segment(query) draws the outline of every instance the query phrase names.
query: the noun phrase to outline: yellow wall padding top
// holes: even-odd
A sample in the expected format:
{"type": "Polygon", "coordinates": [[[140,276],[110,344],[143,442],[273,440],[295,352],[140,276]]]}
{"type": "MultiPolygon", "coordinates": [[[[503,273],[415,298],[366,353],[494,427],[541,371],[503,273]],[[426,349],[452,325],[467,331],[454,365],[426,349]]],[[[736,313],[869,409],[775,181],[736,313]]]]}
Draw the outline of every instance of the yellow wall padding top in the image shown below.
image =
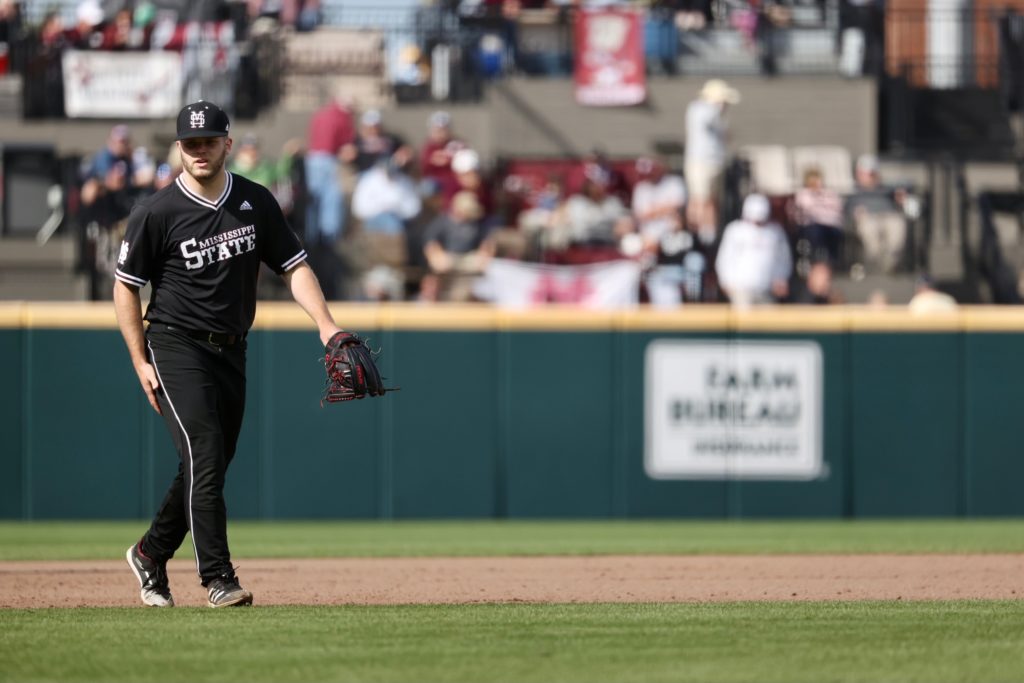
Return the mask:
{"type": "MultiPolygon", "coordinates": [[[[741,311],[722,305],[691,305],[669,310],[641,306],[629,311],[595,311],[554,305],[522,310],[504,310],[485,305],[331,303],[330,308],[338,324],[350,330],[498,331],[502,330],[582,332],[586,331],[735,332],[746,333],[775,332],[798,333],[804,332],[827,333],[850,331],[877,332],[926,332],[933,331],[1024,332],[1024,306],[964,306],[955,312],[912,316],[905,307],[823,306],[770,306],[741,311]]],[[[0,302],[0,328],[51,329],[117,329],[112,302],[10,302],[0,302]]],[[[258,307],[254,330],[312,330],[312,322],[297,304],[290,302],[261,302],[258,307]]]]}

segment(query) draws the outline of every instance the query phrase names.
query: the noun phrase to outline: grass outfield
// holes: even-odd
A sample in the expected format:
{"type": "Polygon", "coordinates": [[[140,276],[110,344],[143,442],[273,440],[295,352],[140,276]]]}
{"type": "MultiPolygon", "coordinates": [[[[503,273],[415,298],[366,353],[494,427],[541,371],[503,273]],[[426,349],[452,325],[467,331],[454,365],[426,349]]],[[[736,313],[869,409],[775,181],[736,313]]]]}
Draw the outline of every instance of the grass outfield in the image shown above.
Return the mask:
{"type": "Polygon", "coordinates": [[[756,681],[760,682],[895,681],[1018,681],[1024,678],[1024,604],[1017,602],[968,602],[876,603],[748,603],[689,605],[505,605],[373,607],[145,610],[133,609],[24,610],[0,612],[0,680],[35,681],[612,681],[756,681]]]}
{"type": "MultiPolygon", "coordinates": [[[[640,554],[776,554],[923,553],[1024,553],[1024,519],[1004,520],[750,521],[609,521],[341,522],[233,522],[228,526],[233,556],[240,558],[545,555],[640,554]]],[[[0,522],[0,560],[55,560],[120,558],[128,544],[145,532],[147,521],[122,522],[0,522]]],[[[187,540],[178,556],[186,558],[192,551],[187,540]]]]}
{"type": "MultiPolygon", "coordinates": [[[[0,609],[0,681],[631,681],[794,681],[1024,681],[1024,601],[710,603],[702,604],[515,604],[306,607],[269,607],[216,611],[204,608],[146,609],[0,609]]],[[[903,520],[899,521],[359,522],[234,522],[230,529],[234,557],[466,556],[585,554],[953,553],[1024,553],[1024,520],[903,520]]],[[[126,544],[144,531],[146,522],[0,522],[0,560],[121,559],[126,544]]]]}

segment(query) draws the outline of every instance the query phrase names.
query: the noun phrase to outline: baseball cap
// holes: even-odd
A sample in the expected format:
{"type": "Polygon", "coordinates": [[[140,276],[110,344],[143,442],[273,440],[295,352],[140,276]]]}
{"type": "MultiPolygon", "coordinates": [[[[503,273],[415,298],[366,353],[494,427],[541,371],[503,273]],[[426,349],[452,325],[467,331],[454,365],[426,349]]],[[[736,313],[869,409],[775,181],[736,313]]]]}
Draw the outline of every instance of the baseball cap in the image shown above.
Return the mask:
{"type": "Polygon", "coordinates": [[[432,113],[429,118],[429,123],[430,127],[447,128],[451,126],[451,115],[446,111],[440,110],[432,113]]]}
{"type": "Polygon", "coordinates": [[[742,209],[742,219],[756,223],[765,223],[769,218],[771,213],[771,209],[769,201],[764,195],[758,194],[750,194],[745,198],[742,209]]]}
{"type": "Polygon", "coordinates": [[[856,170],[873,173],[879,171],[879,161],[877,156],[865,153],[859,156],[856,162],[856,170]]]}
{"type": "Polygon", "coordinates": [[[737,104],[742,100],[739,92],[725,81],[720,79],[711,79],[706,82],[701,91],[701,97],[708,101],[723,104],[737,104]]]}
{"type": "Polygon", "coordinates": [[[177,117],[177,133],[176,140],[204,137],[223,137],[228,135],[230,126],[227,114],[215,104],[204,101],[199,101],[183,107],[177,117]]]}
{"type": "Polygon", "coordinates": [[[649,157],[639,157],[635,163],[635,169],[638,175],[645,175],[654,172],[658,165],[656,161],[649,157]]]}
{"type": "Polygon", "coordinates": [[[86,0],[77,6],[76,11],[76,17],[79,22],[87,24],[91,26],[96,26],[102,23],[104,19],[104,12],[100,3],[98,0],[86,0]]]}
{"type": "Polygon", "coordinates": [[[375,109],[370,109],[363,113],[360,120],[362,125],[371,126],[380,125],[382,118],[380,111],[375,109]]]}
{"type": "Polygon", "coordinates": [[[480,167],[480,159],[478,153],[471,149],[466,148],[458,151],[453,155],[451,166],[452,170],[456,173],[466,173],[478,170],[480,167]]]}

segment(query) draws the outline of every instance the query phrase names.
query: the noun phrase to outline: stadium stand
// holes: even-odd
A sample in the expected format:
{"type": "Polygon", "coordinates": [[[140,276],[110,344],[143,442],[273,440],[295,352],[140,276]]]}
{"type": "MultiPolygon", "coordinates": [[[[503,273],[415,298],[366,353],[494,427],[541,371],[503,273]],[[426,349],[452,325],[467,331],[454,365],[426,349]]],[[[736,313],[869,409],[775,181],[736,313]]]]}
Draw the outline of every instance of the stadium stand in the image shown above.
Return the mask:
{"type": "MultiPolygon", "coordinates": [[[[743,195],[754,190],[769,195],[780,219],[808,167],[821,170],[825,184],[847,198],[854,190],[854,158],[865,153],[878,154],[885,184],[898,194],[908,222],[908,254],[898,273],[873,273],[858,262],[844,263],[835,280],[849,300],[865,301],[878,288],[894,303],[905,298],[916,275],[926,270],[966,301],[1007,300],[1006,287],[1020,269],[1018,229],[1006,228],[1014,201],[992,202],[991,193],[1020,191],[1016,168],[1020,145],[1010,122],[1020,112],[1021,71],[1011,16],[995,12],[950,18],[942,28],[992,38],[973,48],[931,53],[922,42],[924,16],[894,2],[883,19],[858,15],[843,1],[770,3],[757,10],[743,1],[714,0],[696,14],[674,3],[636,4],[646,38],[646,104],[631,108],[580,107],[573,99],[572,10],[559,3],[520,2],[516,11],[490,12],[503,3],[383,1],[373,3],[321,2],[316,14],[302,13],[302,3],[283,3],[271,12],[259,3],[198,3],[182,1],[154,3],[161,12],[178,12],[167,46],[189,56],[209,55],[229,66],[220,72],[198,71],[181,96],[219,98],[233,109],[237,126],[256,132],[272,157],[304,134],[308,116],[328,92],[347,91],[358,110],[379,109],[393,132],[416,146],[423,140],[428,113],[442,106],[453,112],[463,142],[478,152],[492,200],[489,216],[493,227],[510,228],[518,211],[531,205],[553,174],[571,175],[589,151],[602,147],[630,183],[634,160],[683,139],[682,110],[708,76],[726,76],[743,94],[743,103],[730,112],[734,161],[727,170],[722,222],[734,217],[743,195]],[[880,53],[885,34],[902,40],[880,53]],[[951,58],[961,65],[955,73],[945,68],[951,58]]],[[[9,74],[0,78],[0,140],[52,143],[64,166],[95,151],[112,122],[107,118],[64,118],[63,112],[49,110],[39,71],[29,71],[47,12],[55,12],[69,27],[78,20],[81,2],[62,0],[50,3],[24,2],[17,25],[8,21],[9,74]]],[[[50,240],[72,244],[88,297],[104,295],[87,271],[97,252],[96,233],[81,223],[75,183],[66,172],[54,181],[62,190],[63,218],[50,240]]],[[[131,121],[138,143],[157,159],[168,146],[165,116],[131,121]]],[[[32,262],[25,250],[24,237],[6,232],[0,236],[0,249],[11,261],[32,262]]],[[[340,246],[340,258],[358,282],[359,256],[340,246]]],[[[0,284],[0,296],[11,298],[25,291],[0,284]]],[[[288,189],[301,201],[302,179],[297,177],[288,189]]],[[[362,296],[354,284],[344,296],[362,296]]],[[[415,276],[406,293],[415,297],[415,276]]]]}

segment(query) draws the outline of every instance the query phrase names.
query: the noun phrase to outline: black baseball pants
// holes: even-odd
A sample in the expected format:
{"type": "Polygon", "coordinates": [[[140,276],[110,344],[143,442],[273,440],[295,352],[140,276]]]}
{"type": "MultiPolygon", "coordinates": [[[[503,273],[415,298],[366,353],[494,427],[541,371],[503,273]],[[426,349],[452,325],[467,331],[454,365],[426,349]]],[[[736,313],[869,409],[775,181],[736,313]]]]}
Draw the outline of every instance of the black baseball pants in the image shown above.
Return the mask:
{"type": "Polygon", "coordinates": [[[226,526],[227,516],[224,495],[225,473],[234,455],[243,417],[245,398],[245,339],[223,347],[178,331],[158,330],[152,326],[147,332],[148,355],[161,383],[158,398],[164,418],[180,457],[178,472],[142,541],[143,552],[155,561],[164,562],[172,557],[190,529],[197,562],[197,570],[204,586],[212,579],[232,572],[226,526]]]}

